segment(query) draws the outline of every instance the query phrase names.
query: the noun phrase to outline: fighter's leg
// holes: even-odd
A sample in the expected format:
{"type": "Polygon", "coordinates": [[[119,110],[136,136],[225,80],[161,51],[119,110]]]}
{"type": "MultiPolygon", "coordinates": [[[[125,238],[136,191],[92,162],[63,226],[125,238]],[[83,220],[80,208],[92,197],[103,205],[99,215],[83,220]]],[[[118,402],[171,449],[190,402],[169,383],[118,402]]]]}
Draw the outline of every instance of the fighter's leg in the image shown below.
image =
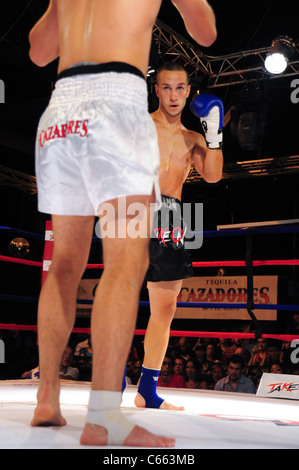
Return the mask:
{"type": "Polygon", "coordinates": [[[65,421],[61,416],[59,404],[59,368],[62,355],[72,329],[75,319],[77,287],[87,264],[93,228],[94,217],[68,216],[52,216],[54,247],[51,267],[41,291],[38,309],[38,329],[39,351],[40,379],[37,397],[38,401],[32,422],[32,426],[43,425],[64,425],[65,421]]]}
{"type": "MultiPolygon", "coordinates": [[[[125,238],[109,236],[103,239],[104,271],[97,289],[92,312],[92,326],[93,363],[92,386],[87,421],[81,437],[81,443],[87,445],[104,445],[108,443],[131,446],[153,447],[160,446],[174,446],[174,440],[157,436],[130,422],[122,413],[120,406],[123,372],[133,337],[137,314],[140,290],[148,265],[148,239],[150,228],[149,206],[153,199],[147,196],[137,197],[127,197],[127,208],[133,202],[143,202],[143,212],[140,216],[139,226],[146,224],[148,234],[144,237],[131,238],[128,234],[125,238]]],[[[114,208],[120,234],[127,228],[132,217],[127,216],[123,219],[117,211],[117,201],[110,201],[114,208]]],[[[113,235],[115,219],[109,216],[104,219],[110,233],[109,224],[113,235]]]]}
{"type": "Polygon", "coordinates": [[[145,337],[144,346],[145,355],[144,356],[143,367],[138,389],[138,393],[135,399],[135,405],[139,407],[147,407],[177,410],[183,410],[183,407],[177,407],[166,402],[156,394],[157,380],[167,348],[169,340],[170,327],[176,309],[177,297],[180,291],[182,284],[182,280],[175,281],[149,282],[148,285],[151,315],[149,320],[145,337]]]}

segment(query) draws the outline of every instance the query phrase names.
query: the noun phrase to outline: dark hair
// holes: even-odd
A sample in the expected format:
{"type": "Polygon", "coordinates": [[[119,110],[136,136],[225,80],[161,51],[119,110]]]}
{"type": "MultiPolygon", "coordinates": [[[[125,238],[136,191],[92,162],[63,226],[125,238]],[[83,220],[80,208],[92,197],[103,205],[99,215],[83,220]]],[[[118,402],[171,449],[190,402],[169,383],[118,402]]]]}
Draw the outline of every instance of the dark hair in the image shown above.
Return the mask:
{"type": "Polygon", "coordinates": [[[238,354],[233,354],[227,358],[227,365],[229,365],[229,363],[238,364],[240,364],[242,369],[244,368],[245,362],[242,356],[236,355],[238,354]]]}
{"type": "Polygon", "coordinates": [[[180,64],[175,62],[166,62],[159,67],[157,71],[157,82],[158,80],[159,73],[165,70],[166,71],[181,71],[185,72],[187,79],[187,84],[189,84],[189,78],[187,70],[180,64]]]}

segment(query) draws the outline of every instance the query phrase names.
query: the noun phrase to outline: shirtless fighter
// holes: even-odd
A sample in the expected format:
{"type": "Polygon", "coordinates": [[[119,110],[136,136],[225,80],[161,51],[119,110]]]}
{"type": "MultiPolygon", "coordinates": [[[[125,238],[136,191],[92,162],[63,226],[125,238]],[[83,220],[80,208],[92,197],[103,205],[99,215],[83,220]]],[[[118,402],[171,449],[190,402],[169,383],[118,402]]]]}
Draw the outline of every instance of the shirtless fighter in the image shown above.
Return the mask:
{"type": "MultiPolygon", "coordinates": [[[[149,205],[160,198],[158,179],[159,157],[156,128],[147,111],[147,90],[145,78],[148,66],[153,26],[161,5],[161,0],[50,0],[48,9],[30,32],[30,58],[37,66],[44,66],[59,57],[58,78],[49,104],[39,123],[36,144],[36,168],[39,210],[52,215],[54,238],[54,250],[51,267],[41,292],[38,310],[38,322],[40,378],[36,407],[32,422],[33,426],[53,425],[61,426],[66,424],[60,409],[59,367],[62,354],[75,321],[77,288],[87,263],[94,226],[94,216],[103,214],[103,206],[108,203],[113,209],[105,219],[105,231],[116,235],[103,238],[104,271],[94,301],[91,318],[93,353],[92,383],[85,427],[81,436],[81,443],[85,445],[118,445],[152,447],[173,447],[175,439],[157,436],[134,424],[124,416],[120,408],[122,378],[126,358],[132,342],[141,287],[147,266],[148,238],[118,237],[116,233],[125,233],[131,218],[126,210],[124,217],[118,217],[119,200],[128,205],[136,201],[143,204],[144,211],[140,216],[140,226],[150,229],[149,205]],[[118,288],[117,297],[109,294],[118,288]]],[[[214,41],[216,36],[214,13],[205,0],[171,0],[183,16],[187,29],[197,42],[207,46],[214,41]]]]}
{"type": "MultiPolygon", "coordinates": [[[[169,227],[163,226],[163,214],[168,213],[170,209],[177,213],[181,213],[181,202],[182,188],[193,162],[197,171],[209,183],[216,183],[222,178],[223,160],[222,149],[223,104],[218,98],[211,95],[197,95],[191,104],[191,110],[201,120],[205,134],[205,138],[199,133],[186,129],[181,122],[181,115],[190,92],[189,80],[185,69],[176,63],[169,63],[161,67],[157,74],[156,93],[159,99],[159,108],[152,115],[157,129],[160,152],[160,164],[159,179],[162,196],[162,210],[155,213],[154,232],[150,241],[150,265],[147,275],[151,313],[145,337],[144,346],[145,353],[138,390],[135,400],[135,406],[180,410],[185,408],[173,406],[162,399],[156,392],[157,380],[168,344],[171,323],[176,309],[177,298],[184,279],[193,275],[191,258],[184,248],[183,238],[177,242],[169,227]],[[159,224],[158,215],[161,211],[159,224]],[[163,234],[167,234],[166,240],[163,234]]],[[[168,216],[165,222],[169,224],[168,216]]]]}

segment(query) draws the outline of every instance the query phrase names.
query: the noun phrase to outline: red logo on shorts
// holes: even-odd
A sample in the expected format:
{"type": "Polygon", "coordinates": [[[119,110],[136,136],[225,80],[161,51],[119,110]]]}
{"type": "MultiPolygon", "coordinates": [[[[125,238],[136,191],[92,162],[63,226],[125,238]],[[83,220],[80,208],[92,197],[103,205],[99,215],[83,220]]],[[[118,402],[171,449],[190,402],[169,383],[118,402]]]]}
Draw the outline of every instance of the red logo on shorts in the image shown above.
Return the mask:
{"type": "Polygon", "coordinates": [[[39,137],[39,143],[42,148],[47,140],[52,140],[58,138],[64,138],[68,135],[73,134],[79,135],[81,137],[85,137],[88,132],[87,126],[88,120],[82,121],[79,120],[75,121],[70,121],[65,124],[61,124],[53,126],[41,131],[39,137]]]}

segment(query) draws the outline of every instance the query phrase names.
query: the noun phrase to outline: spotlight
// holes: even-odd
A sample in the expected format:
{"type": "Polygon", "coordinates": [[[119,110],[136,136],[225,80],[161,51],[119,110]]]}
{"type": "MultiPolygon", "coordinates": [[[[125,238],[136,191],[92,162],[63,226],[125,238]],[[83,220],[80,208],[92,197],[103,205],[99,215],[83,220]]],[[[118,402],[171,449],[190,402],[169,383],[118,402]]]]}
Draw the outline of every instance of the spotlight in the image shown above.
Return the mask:
{"type": "Polygon", "coordinates": [[[272,74],[281,74],[287,68],[288,62],[292,55],[294,47],[293,41],[290,37],[286,36],[280,36],[274,40],[271,45],[269,53],[265,60],[265,67],[268,72],[272,74]]]}

